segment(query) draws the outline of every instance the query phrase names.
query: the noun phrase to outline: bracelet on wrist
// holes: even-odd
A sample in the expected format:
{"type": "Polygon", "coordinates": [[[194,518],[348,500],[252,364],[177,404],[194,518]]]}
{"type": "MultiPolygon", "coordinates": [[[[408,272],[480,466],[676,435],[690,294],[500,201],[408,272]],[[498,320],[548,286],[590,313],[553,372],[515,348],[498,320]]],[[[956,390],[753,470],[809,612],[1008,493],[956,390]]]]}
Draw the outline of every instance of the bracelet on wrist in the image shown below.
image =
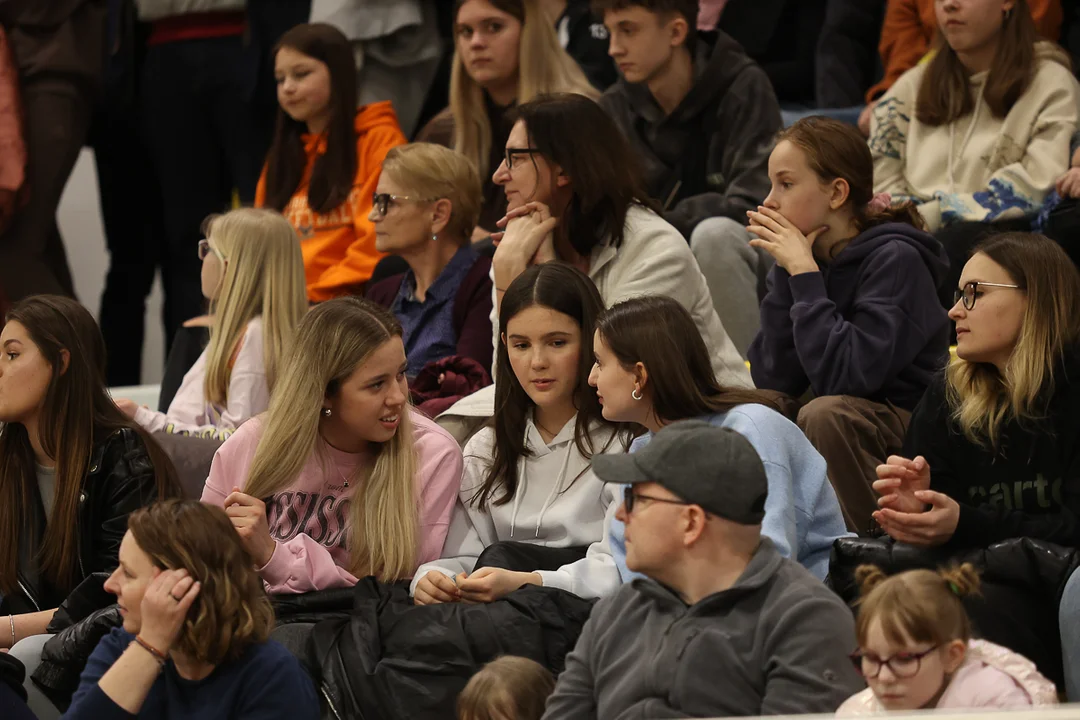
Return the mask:
{"type": "Polygon", "coordinates": [[[148,643],[139,636],[137,635],[134,640],[135,643],[153,656],[160,666],[164,666],[167,658],[165,654],[148,643]]]}

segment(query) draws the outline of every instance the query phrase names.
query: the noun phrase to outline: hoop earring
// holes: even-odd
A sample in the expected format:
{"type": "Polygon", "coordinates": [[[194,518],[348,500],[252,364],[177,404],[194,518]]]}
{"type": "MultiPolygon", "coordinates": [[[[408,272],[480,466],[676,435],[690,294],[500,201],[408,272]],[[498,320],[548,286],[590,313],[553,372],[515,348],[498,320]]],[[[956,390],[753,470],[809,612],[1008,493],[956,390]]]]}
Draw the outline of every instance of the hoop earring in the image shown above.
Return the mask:
{"type": "Polygon", "coordinates": [[[644,398],[643,397],[639,392],[637,388],[635,388],[632,392],[631,394],[632,398],[636,401],[640,401],[644,398]]]}
{"type": "Polygon", "coordinates": [[[329,408],[323,408],[321,412],[323,416],[324,417],[329,418],[332,414],[332,410],[329,408]]]}

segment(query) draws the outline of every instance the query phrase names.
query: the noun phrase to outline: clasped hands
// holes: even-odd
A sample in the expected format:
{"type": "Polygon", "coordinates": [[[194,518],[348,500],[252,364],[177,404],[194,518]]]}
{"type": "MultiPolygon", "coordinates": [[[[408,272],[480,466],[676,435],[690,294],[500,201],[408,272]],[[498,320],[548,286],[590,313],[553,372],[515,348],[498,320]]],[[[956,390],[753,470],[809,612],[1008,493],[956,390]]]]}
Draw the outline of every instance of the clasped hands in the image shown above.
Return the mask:
{"type": "Polygon", "coordinates": [[[959,504],[947,495],[930,490],[930,468],[924,457],[918,456],[913,460],[897,456],[890,456],[885,464],[876,467],[877,479],[873,484],[873,489],[881,496],[878,500],[879,510],[873,513],[873,517],[885,532],[897,541],[920,547],[933,547],[947,542],[955,533],[959,518],[959,504]]]}
{"type": "Polygon", "coordinates": [[[499,599],[526,584],[542,585],[542,577],[536,572],[515,572],[499,568],[485,567],[475,570],[472,574],[460,573],[453,579],[438,570],[429,571],[417,584],[414,593],[414,602],[418,605],[428,605],[444,603],[461,602],[469,604],[492,602],[499,599]]]}

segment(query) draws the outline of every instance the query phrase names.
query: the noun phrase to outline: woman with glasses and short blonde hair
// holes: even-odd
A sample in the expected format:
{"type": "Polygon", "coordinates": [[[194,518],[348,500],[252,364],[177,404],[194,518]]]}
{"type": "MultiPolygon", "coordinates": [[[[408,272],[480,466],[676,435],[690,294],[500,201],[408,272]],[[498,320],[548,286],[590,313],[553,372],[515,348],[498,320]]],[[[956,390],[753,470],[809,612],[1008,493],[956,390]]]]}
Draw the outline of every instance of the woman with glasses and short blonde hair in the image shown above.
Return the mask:
{"type": "Polygon", "coordinates": [[[478,173],[465,156],[440,145],[417,143],[391,148],[383,164],[369,217],[376,227],[376,250],[401,256],[410,269],[371,285],[366,297],[392,311],[402,326],[410,380],[428,364],[455,355],[474,359],[490,376],[492,357],[491,330],[492,285],[489,276],[491,262],[471,248],[470,239],[480,213],[481,185],[478,173]]]}

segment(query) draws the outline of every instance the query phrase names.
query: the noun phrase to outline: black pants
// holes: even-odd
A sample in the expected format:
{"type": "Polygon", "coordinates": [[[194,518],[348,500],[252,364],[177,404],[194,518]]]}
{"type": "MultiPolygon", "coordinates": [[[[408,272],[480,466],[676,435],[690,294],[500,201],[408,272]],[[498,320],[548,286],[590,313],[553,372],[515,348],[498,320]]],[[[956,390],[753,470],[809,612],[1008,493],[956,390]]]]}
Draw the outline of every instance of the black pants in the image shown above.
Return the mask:
{"type": "Polygon", "coordinates": [[[105,340],[108,356],[106,375],[109,386],[138,385],[141,381],[141,363],[144,340],[146,299],[151,290],[160,257],[159,244],[165,235],[160,188],[151,162],[139,113],[141,71],[144,55],[145,29],[134,25],[133,21],[125,24],[136,32],[124,34],[121,47],[110,58],[103,97],[95,115],[90,137],[95,156],[101,211],[110,261],[100,305],[99,323],[105,340]]]}
{"type": "Polygon", "coordinates": [[[1066,199],[1061,202],[1050,214],[1044,229],[1044,234],[1061,246],[1077,266],[1080,267],[1080,200],[1074,199],[1066,199]]]}
{"type": "Polygon", "coordinates": [[[143,75],[143,117],[148,145],[160,187],[165,228],[158,246],[165,298],[165,337],[171,339],[182,322],[204,312],[197,244],[205,217],[230,209],[234,187],[242,204],[251,204],[268,145],[271,120],[254,101],[261,64],[259,50],[238,37],[168,42],[148,48],[143,75]]]}
{"type": "Polygon", "coordinates": [[[84,84],[58,76],[37,76],[24,81],[21,90],[25,121],[24,128],[27,153],[26,181],[29,191],[27,205],[17,210],[12,224],[0,239],[0,283],[9,300],[16,301],[31,295],[44,293],[74,296],[74,288],[65,250],[56,222],[56,214],[62,193],[88,134],[93,110],[93,101],[90,91],[84,84]]]}

